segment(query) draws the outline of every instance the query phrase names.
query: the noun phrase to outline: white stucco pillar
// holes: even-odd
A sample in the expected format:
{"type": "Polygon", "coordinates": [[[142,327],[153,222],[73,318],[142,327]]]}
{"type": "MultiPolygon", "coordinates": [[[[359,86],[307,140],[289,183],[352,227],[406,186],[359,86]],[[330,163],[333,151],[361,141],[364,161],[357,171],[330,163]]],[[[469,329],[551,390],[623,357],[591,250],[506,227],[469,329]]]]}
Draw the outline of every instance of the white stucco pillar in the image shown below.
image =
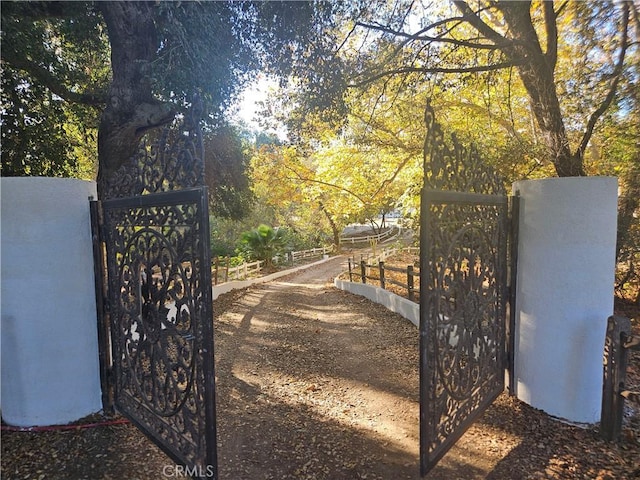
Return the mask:
{"type": "Polygon", "coordinates": [[[602,361],[607,317],[613,313],[617,204],[617,179],[610,177],[569,177],[515,182],[513,192],[521,195],[517,275],[515,350],[516,394],[521,400],[552,415],[575,422],[592,423],[599,421],[602,390],[602,361]]]}
{"type": "Polygon", "coordinates": [[[26,178],[1,178],[0,188],[1,196],[1,398],[2,417],[8,424],[26,426],[68,423],[101,409],[95,298],[90,220],[88,197],[96,194],[96,183],[79,180],[30,177],[26,178]]]}

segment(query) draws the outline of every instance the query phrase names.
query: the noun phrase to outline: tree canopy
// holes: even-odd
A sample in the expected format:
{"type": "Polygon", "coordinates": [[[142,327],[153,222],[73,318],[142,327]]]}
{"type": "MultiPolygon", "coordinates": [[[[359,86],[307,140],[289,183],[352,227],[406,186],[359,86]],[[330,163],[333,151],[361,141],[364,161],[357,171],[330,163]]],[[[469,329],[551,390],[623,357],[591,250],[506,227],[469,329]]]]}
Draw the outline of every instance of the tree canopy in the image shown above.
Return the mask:
{"type": "MultiPolygon", "coordinates": [[[[429,98],[441,123],[478,145],[484,156],[509,180],[554,175],[615,174],[624,190],[619,224],[631,231],[640,193],[639,8],[635,2],[457,0],[447,3],[418,0],[347,0],[339,2],[222,1],[218,2],[4,2],[1,11],[1,105],[2,175],[53,175],[98,178],[99,190],[137,147],[142,136],[169,123],[186,110],[195,94],[204,101],[208,175],[217,214],[234,217],[246,212],[253,195],[273,210],[273,217],[299,231],[303,222],[331,230],[335,239],[345,222],[366,220],[398,206],[412,212],[421,180],[422,109],[429,98]],[[290,144],[282,145],[268,141],[256,146],[252,160],[241,132],[226,125],[225,112],[236,94],[260,71],[279,76],[285,94],[270,97],[268,107],[289,126],[290,144]]],[[[630,236],[620,230],[620,253],[630,236]]]]}
{"type": "Polygon", "coordinates": [[[95,177],[93,161],[97,156],[97,125],[100,109],[104,104],[104,94],[109,78],[109,56],[108,41],[100,25],[99,15],[87,4],[49,4],[14,2],[5,2],[2,7],[2,65],[0,100],[2,107],[2,175],[37,175],[95,177]],[[73,21],[65,20],[65,15],[73,15],[73,21]]]}
{"type": "MultiPolygon", "coordinates": [[[[268,191],[275,204],[279,189],[286,203],[296,194],[332,213],[332,222],[353,221],[384,210],[383,196],[374,193],[387,191],[395,206],[401,206],[408,213],[415,212],[421,180],[421,153],[424,134],[423,109],[428,98],[436,109],[437,119],[450,131],[456,131],[465,143],[476,142],[484,159],[498,169],[507,181],[562,175],[618,175],[623,191],[623,207],[620,212],[621,225],[632,223],[638,208],[640,177],[638,78],[640,25],[637,5],[630,2],[455,2],[447,4],[413,1],[369,2],[357,15],[345,18],[335,36],[336,73],[310,93],[295,79],[280,98],[271,98],[270,112],[280,112],[280,120],[286,122],[296,147],[255,157],[254,178],[278,178],[277,187],[268,191]],[[324,97],[333,97],[334,109],[327,111],[324,97]]],[[[619,239],[628,238],[621,228],[619,239]]]]}
{"type": "Polygon", "coordinates": [[[322,32],[334,9],[331,3],[281,2],[5,2],[2,9],[2,59],[3,79],[2,106],[3,174],[72,173],[79,158],[70,157],[74,141],[84,142],[66,134],[65,125],[82,125],[76,137],[83,135],[97,142],[99,188],[134,152],[142,135],[151,129],[165,125],[198,94],[207,106],[206,123],[215,126],[220,124],[226,107],[243,84],[261,67],[282,73],[309,61],[321,61],[322,32]]]}
{"type": "MultiPolygon", "coordinates": [[[[504,105],[513,104],[509,94],[520,88],[525,95],[517,100],[524,101],[534,123],[537,137],[546,149],[545,155],[559,176],[586,175],[584,158],[591,139],[606,114],[624,106],[624,85],[637,84],[637,73],[633,59],[637,57],[640,31],[637,6],[630,1],[622,2],[484,1],[454,1],[449,4],[435,4],[421,1],[399,0],[392,2],[373,2],[342,30],[342,39],[336,54],[340,56],[344,89],[357,90],[376,86],[378,102],[372,113],[407,90],[416,92],[418,97],[427,88],[436,100],[438,92],[448,89],[459,91],[479,76],[483,76],[489,87],[496,78],[508,76],[502,98],[496,99],[504,105]]],[[[484,95],[473,102],[477,106],[486,107],[484,95]]],[[[299,124],[307,120],[304,115],[299,115],[299,124]]],[[[330,92],[335,92],[335,84],[331,84],[330,92]]]]}

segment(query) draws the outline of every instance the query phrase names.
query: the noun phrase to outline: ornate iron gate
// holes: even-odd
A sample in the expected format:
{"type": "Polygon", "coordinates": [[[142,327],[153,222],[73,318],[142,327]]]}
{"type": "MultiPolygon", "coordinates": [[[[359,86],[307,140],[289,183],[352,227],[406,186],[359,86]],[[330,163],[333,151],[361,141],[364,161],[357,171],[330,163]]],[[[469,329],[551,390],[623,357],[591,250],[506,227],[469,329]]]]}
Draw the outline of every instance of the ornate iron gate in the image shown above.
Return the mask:
{"type": "Polygon", "coordinates": [[[131,421],[189,474],[195,477],[217,478],[214,354],[209,235],[208,198],[204,177],[200,132],[195,119],[180,128],[165,129],[152,145],[142,143],[138,155],[120,171],[105,193],[109,198],[92,204],[97,273],[101,366],[103,401],[106,409],[112,406],[131,421]]]}
{"type": "Polygon", "coordinates": [[[466,149],[452,135],[451,146],[447,145],[440,126],[435,122],[433,111],[428,105],[425,116],[428,131],[424,148],[424,185],[421,196],[420,364],[420,441],[421,475],[427,473],[476,419],[504,389],[505,371],[508,365],[506,342],[507,328],[506,310],[507,298],[507,240],[509,228],[508,201],[502,180],[483,163],[474,148],[466,149]]]}

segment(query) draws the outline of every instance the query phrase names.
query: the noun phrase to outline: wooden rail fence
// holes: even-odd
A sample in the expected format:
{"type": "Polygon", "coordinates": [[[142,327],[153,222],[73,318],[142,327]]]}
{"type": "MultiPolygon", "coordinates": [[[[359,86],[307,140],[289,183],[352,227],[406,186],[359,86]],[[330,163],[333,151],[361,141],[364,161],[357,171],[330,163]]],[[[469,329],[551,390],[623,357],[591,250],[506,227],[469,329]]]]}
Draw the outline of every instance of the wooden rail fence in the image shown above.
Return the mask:
{"type": "Polygon", "coordinates": [[[249,276],[258,274],[261,270],[264,263],[263,261],[258,261],[249,263],[245,262],[242,264],[234,267],[230,267],[230,257],[217,257],[213,260],[212,271],[212,280],[214,285],[216,285],[230,281],[237,280],[243,280],[249,277],[249,276]]]}
{"type": "Polygon", "coordinates": [[[290,257],[292,264],[302,259],[311,258],[319,256],[329,254],[333,249],[333,245],[328,247],[321,247],[302,251],[290,252],[290,257]]]}
{"type": "MultiPolygon", "coordinates": [[[[230,267],[230,257],[215,257],[212,261],[212,281],[214,285],[236,280],[243,280],[259,274],[264,265],[265,261],[246,262],[238,266],[230,267]]],[[[329,254],[333,249],[332,245],[328,247],[322,247],[300,251],[290,252],[286,253],[284,257],[280,257],[274,258],[274,263],[278,265],[285,264],[294,265],[297,261],[329,254]]]]}
{"type": "Polygon", "coordinates": [[[628,318],[620,316],[611,316],[608,320],[603,361],[604,365],[603,372],[603,391],[600,430],[601,436],[608,441],[617,441],[621,434],[624,412],[625,401],[633,402],[640,406],[640,386],[632,387],[626,384],[626,375],[630,350],[640,351],[640,337],[631,335],[631,324],[628,318]]]}
{"type": "Polygon", "coordinates": [[[387,289],[387,285],[391,284],[407,290],[407,297],[410,301],[414,301],[419,294],[419,290],[416,286],[415,278],[420,276],[420,272],[412,265],[409,265],[405,268],[390,266],[386,265],[384,260],[380,260],[376,263],[368,264],[366,259],[361,259],[359,264],[353,259],[348,259],[349,277],[349,281],[353,282],[355,277],[359,278],[361,282],[366,284],[368,280],[378,283],[381,289],[387,289]],[[406,282],[401,282],[386,275],[388,271],[406,274],[406,282]],[[372,274],[374,271],[376,275],[372,274]]]}
{"type": "Polygon", "coordinates": [[[379,242],[383,240],[391,238],[398,235],[402,230],[398,227],[393,227],[380,234],[374,235],[365,236],[345,237],[340,237],[340,242],[343,246],[345,244],[366,243],[379,242]]]}

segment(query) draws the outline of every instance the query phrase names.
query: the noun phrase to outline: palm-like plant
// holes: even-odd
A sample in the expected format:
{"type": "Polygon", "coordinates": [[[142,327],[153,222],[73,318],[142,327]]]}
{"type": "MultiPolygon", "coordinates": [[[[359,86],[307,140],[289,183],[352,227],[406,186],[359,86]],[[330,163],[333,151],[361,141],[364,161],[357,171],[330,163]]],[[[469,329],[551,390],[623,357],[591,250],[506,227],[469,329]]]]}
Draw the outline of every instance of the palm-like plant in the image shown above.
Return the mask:
{"type": "Polygon", "coordinates": [[[244,253],[252,259],[257,260],[264,261],[267,267],[272,266],[274,257],[284,252],[287,245],[287,241],[286,230],[279,227],[273,228],[267,225],[262,224],[251,231],[243,233],[241,239],[241,247],[244,253]]]}

